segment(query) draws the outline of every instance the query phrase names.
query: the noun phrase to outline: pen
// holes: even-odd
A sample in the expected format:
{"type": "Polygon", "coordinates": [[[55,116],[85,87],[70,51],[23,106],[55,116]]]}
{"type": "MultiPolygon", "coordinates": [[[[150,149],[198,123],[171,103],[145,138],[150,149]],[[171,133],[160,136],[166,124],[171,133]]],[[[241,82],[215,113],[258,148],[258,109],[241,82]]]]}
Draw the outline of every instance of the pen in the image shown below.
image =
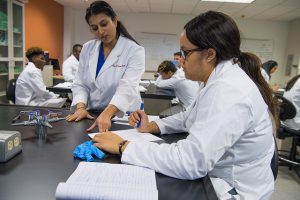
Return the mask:
{"type": "MultiPolygon", "coordinates": [[[[139,128],[141,123],[141,116],[139,114],[140,119],[137,124],[137,128],[139,128]]],[[[143,110],[144,108],[144,103],[142,102],[140,106],[140,110],[143,110]]]]}

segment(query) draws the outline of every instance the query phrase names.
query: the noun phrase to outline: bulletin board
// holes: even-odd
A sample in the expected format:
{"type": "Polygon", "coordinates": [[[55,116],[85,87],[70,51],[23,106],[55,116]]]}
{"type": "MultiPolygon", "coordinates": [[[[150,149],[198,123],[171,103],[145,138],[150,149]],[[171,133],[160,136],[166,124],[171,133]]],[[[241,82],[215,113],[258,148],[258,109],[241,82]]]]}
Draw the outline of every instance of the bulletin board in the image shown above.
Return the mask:
{"type": "Polygon", "coordinates": [[[259,39],[242,39],[241,46],[241,50],[244,52],[249,52],[253,53],[258,56],[261,60],[262,64],[263,63],[269,60],[273,59],[273,40],[259,39]]]}
{"type": "Polygon", "coordinates": [[[146,71],[157,71],[158,66],[162,61],[167,60],[173,60],[173,55],[174,53],[179,51],[180,47],[179,42],[179,38],[180,37],[175,34],[161,33],[141,32],[135,34],[135,38],[139,44],[145,48],[146,60],[146,71]]]}

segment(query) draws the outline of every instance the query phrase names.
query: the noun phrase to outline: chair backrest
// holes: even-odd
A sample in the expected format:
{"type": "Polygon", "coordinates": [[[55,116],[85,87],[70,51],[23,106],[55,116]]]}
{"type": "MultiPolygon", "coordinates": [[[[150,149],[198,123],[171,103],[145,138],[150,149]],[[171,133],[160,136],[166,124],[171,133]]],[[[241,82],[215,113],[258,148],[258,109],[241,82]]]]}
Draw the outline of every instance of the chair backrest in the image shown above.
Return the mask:
{"type": "Polygon", "coordinates": [[[16,83],[16,79],[12,79],[8,81],[6,89],[6,95],[7,99],[13,102],[14,104],[15,102],[15,93],[16,83]]]}
{"type": "Polygon", "coordinates": [[[296,109],[292,102],[289,101],[289,100],[282,96],[275,93],[275,95],[278,100],[280,104],[279,120],[284,121],[288,119],[293,119],[296,115],[296,109]]]}

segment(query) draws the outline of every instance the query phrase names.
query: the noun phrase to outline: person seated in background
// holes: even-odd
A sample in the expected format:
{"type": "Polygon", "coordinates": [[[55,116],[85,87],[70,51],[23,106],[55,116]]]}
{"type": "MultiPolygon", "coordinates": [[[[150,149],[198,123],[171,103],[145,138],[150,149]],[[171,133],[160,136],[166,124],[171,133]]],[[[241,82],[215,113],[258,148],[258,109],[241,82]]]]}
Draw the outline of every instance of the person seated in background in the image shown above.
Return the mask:
{"type": "Polygon", "coordinates": [[[176,68],[174,64],[170,61],[163,61],[159,66],[157,71],[160,75],[157,79],[155,83],[157,87],[169,89],[173,89],[175,93],[175,95],[183,105],[184,109],[186,109],[194,100],[197,94],[198,88],[199,90],[199,86],[198,82],[189,80],[185,78],[185,76],[184,71],[176,68]]]}
{"type": "Polygon", "coordinates": [[[42,75],[42,71],[46,62],[44,55],[44,51],[38,47],[32,47],[27,50],[26,55],[29,61],[28,65],[27,65],[18,78],[16,82],[16,89],[15,91],[16,101],[15,101],[17,105],[43,106],[50,107],[62,107],[67,99],[63,98],[59,98],[52,92],[47,91],[44,83],[42,75]]]}
{"type": "Polygon", "coordinates": [[[78,69],[79,65],[79,59],[82,47],[82,45],[80,44],[76,44],[73,46],[73,50],[72,55],[63,62],[63,69],[62,67],[63,73],[63,77],[65,81],[69,82],[73,82],[74,79],[78,69]]]}
{"type": "MultiPolygon", "coordinates": [[[[273,60],[270,60],[262,64],[261,71],[262,74],[267,83],[269,83],[270,85],[271,74],[275,72],[278,68],[278,64],[277,62],[273,60]]],[[[270,86],[273,91],[277,91],[279,88],[280,87],[276,84],[274,85],[270,86]]]]}
{"type": "Polygon", "coordinates": [[[296,109],[296,116],[292,119],[286,120],[284,123],[291,128],[295,129],[300,130],[300,78],[299,80],[300,75],[297,75],[294,77],[287,83],[286,90],[283,96],[293,103],[296,109]]]}
{"type": "Polygon", "coordinates": [[[184,60],[182,56],[181,52],[176,52],[172,55],[174,55],[174,62],[177,62],[177,64],[175,64],[176,67],[180,69],[183,65],[184,61],[184,60]]]}

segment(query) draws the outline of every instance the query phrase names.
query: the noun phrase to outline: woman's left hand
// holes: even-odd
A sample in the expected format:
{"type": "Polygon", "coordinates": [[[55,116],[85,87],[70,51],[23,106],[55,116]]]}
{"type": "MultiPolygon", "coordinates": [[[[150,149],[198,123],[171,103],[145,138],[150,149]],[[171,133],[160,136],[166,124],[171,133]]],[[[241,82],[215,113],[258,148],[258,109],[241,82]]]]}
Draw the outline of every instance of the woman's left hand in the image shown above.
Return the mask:
{"type": "Polygon", "coordinates": [[[108,131],[111,127],[111,115],[108,114],[104,111],[103,111],[94,122],[91,127],[90,126],[87,130],[89,133],[94,127],[98,126],[99,131],[100,133],[108,131]]]}
{"type": "Polygon", "coordinates": [[[119,145],[124,139],[117,135],[112,132],[102,132],[104,133],[97,134],[93,139],[94,145],[102,150],[103,150],[110,153],[115,154],[119,154],[119,145]]]}

